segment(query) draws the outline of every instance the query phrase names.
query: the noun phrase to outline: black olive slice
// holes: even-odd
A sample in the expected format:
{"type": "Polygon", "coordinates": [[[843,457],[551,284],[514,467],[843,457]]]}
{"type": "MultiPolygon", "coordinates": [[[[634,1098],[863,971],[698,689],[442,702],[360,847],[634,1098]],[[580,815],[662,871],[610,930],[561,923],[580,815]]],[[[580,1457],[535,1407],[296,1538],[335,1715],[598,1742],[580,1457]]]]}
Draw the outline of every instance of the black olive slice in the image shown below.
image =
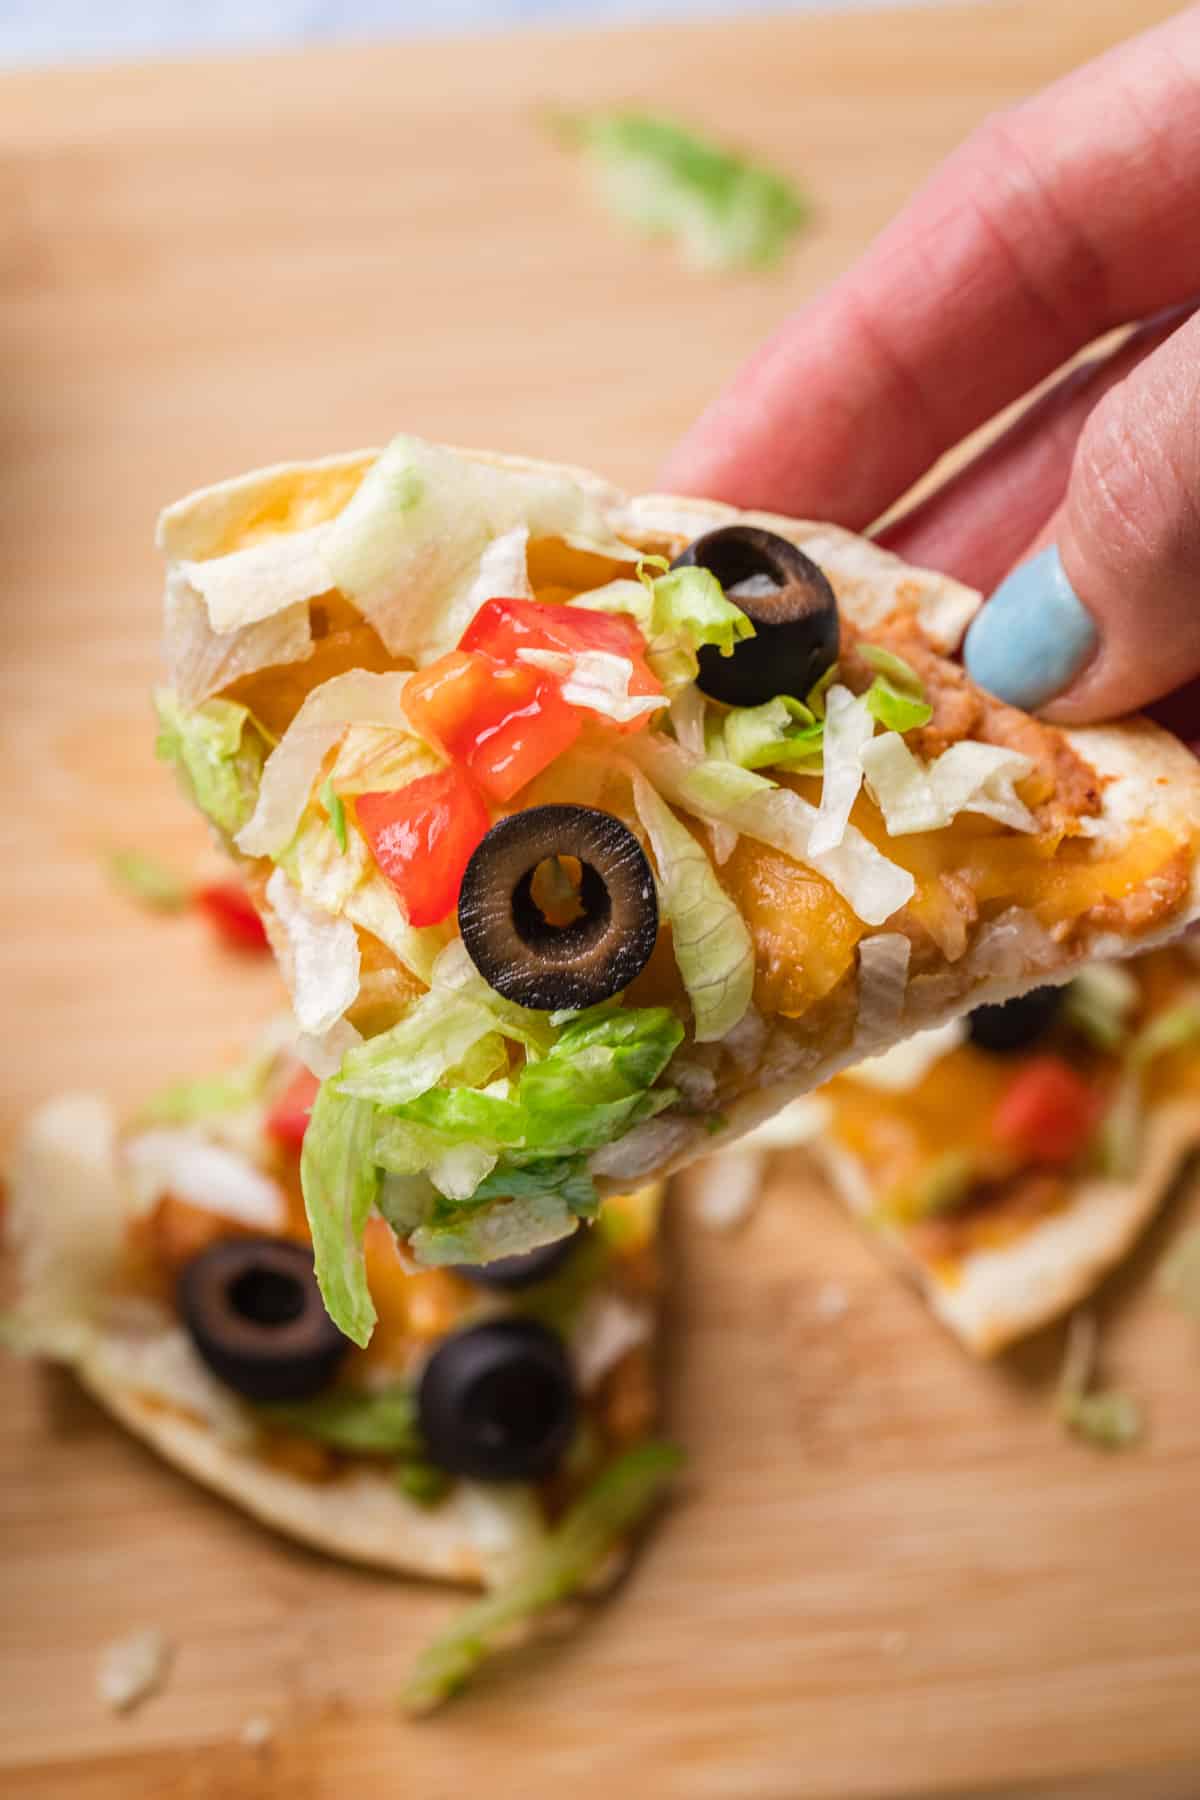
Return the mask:
{"type": "Polygon", "coordinates": [[[534,1480],[549,1474],[562,1458],[574,1435],[579,1405],[563,1342],[548,1328],[532,1320],[511,1318],[489,1321],[447,1336],[433,1353],[423,1370],[417,1394],[420,1428],[431,1461],[455,1475],[484,1480],[534,1480]]]}
{"type": "Polygon", "coordinates": [[[581,1009],[606,1000],[626,987],[647,963],[657,938],[658,914],[654,878],[638,839],[616,818],[598,809],[557,804],[529,808],[498,821],[481,840],[467,866],[459,894],[458,921],[466,950],[488,984],[507,999],[535,1010],[581,1009]],[[579,864],[578,915],[566,924],[551,923],[534,899],[534,878],[539,866],[553,858],[574,859],[579,864]]]}
{"type": "Polygon", "coordinates": [[[707,695],[729,705],[756,706],[782,693],[803,701],[816,683],[839,658],[839,621],[835,594],[821,568],[788,540],[758,527],[736,525],[719,528],[699,537],[677,557],[671,567],[700,566],[709,570],[755,626],[755,636],[739,643],[729,657],[708,645],[700,650],[698,685],[707,695]]]}
{"type": "Polygon", "coordinates": [[[527,1252],[500,1258],[486,1264],[456,1265],[453,1271],[476,1285],[504,1290],[522,1289],[550,1279],[571,1257],[578,1241],[578,1233],[573,1233],[527,1252]]]}
{"type": "Polygon", "coordinates": [[[1009,1054],[1025,1049],[1043,1037],[1058,1015],[1065,997],[1065,988],[1046,985],[1003,1003],[983,1005],[973,1010],[968,1019],[970,1040],[980,1048],[993,1053],[1009,1054]]]}
{"type": "Polygon", "coordinates": [[[177,1293],[182,1319],[202,1360],[219,1379],[246,1398],[263,1404],[308,1398],[328,1385],[350,1344],[325,1312],[315,1276],[312,1251],[303,1244],[271,1238],[232,1238],[218,1242],[192,1259],[181,1272],[177,1293]]]}

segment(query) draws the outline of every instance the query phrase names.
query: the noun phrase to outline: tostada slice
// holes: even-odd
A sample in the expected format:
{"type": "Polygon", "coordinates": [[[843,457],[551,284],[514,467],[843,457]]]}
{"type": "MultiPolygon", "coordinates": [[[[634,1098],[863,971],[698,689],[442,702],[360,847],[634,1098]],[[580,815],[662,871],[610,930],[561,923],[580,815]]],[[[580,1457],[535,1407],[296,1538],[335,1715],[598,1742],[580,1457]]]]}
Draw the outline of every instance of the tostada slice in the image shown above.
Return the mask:
{"type": "Polygon", "coordinates": [[[6,1225],[17,1293],[2,1323],[11,1348],[64,1363],[117,1419],[179,1468],[275,1529],[332,1555],[383,1570],[481,1586],[488,1590],[419,1661],[406,1695],[418,1710],[447,1697],[505,1636],[597,1584],[620,1566],[632,1535],[661,1496],[679,1456],[655,1438],[658,1191],[653,1187],[608,1201],[594,1231],[489,1266],[407,1272],[383,1220],[373,1220],[364,1238],[367,1283],[379,1323],[368,1350],[360,1349],[336,1327],[321,1303],[299,1182],[300,1150],[318,1083],[289,1051],[268,1045],[237,1069],[168,1090],[137,1119],[119,1126],[103,1100],[73,1095],[50,1101],[31,1118],[15,1157],[6,1225]]]}
{"type": "Polygon", "coordinates": [[[171,687],[159,694],[160,745],[247,874],[288,982],[310,1065],[325,1079],[305,1151],[304,1186],[323,1294],[337,1324],[361,1344],[373,1326],[362,1251],[367,1220],[383,1215],[416,1263],[481,1262],[551,1242],[594,1214],[600,1195],[671,1170],[738,1135],[851,1062],[944,1020],[1174,936],[1197,914],[1200,770],[1182,746],[1143,720],[1067,733],[1008,708],[972,687],[954,656],[980,597],[842,530],[665,496],[630,499],[587,473],[512,457],[453,451],[405,436],[384,450],[268,469],[205,490],[167,509],[161,521],[171,687]]]}
{"type": "Polygon", "coordinates": [[[1065,985],[1040,988],[999,1006],[985,1006],[838,1075],[811,1104],[822,1112],[809,1122],[808,1145],[841,1196],[917,1280],[937,1316],[977,1355],[990,1355],[1080,1302],[1127,1253],[1200,1143],[1200,967],[1183,948],[1165,948],[1127,962],[1089,966],[1065,985]]]}

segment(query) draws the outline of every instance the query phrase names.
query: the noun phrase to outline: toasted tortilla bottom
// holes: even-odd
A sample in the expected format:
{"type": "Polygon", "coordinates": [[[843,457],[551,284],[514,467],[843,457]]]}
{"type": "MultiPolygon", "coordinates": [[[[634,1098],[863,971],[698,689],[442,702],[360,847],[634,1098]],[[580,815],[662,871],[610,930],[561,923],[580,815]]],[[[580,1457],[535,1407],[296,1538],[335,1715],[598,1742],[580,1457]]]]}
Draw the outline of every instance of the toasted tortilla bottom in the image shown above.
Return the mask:
{"type": "Polygon", "coordinates": [[[139,1392],[111,1366],[115,1340],[103,1341],[73,1366],[82,1384],[123,1425],[181,1471],[269,1527],[326,1554],[383,1571],[481,1585],[501,1567],[518,1534],[504,1529],[508,1514],[504,1501],[490,1494],[481,1506],[479,1488],[459,1482],[449,1498],[433,1509],[409,1501],[388,1475],[361,1468],[332,1482],[309,1482],[266,1464],[249,1450],[224,1442],[212,1425],[188,1418],[139,1392]]]}
{"type": "MultiPolygon", "coordinates": [[[[847,975],[799,1016],[752,1012],[723,1043],[731,1063],[712,1103],[721,1115],[720,1148],[732,1143],[794,1097],[821,1086],[842,1068],[986,1002],[999,1002],[1041,984],[1066,982],[1083,962],[1133,955],[1175,938],[1200,912],[1200,764],[1174,739],[1148,722],[1133,719],[1111,727],[1064,731],[1061,738],[1100,779],[1100,812],[1081,824],[1117,886],[1110,896],[1097,879],[1095,905],[1077,899],[1048,928],[1037,921],[1034,908],[993,901],[984,906],[965,953],[953,962],[938,948],[931,961],[914,956],[905,992],[885,1019],[859,1016],[862,962],[856,951],[847,975]],[[1139,874],[1135,856],[1126,890],[1111,866],[1140,834],[1153,831],[1175,846],[1174,864],[1139,874]]],[[[506,455],[459,450],[466,461],[510,471],[546,473],[575,481],[613,534],[643,553],[675,554],[698,534],[736,522],[761,526],[797,544],[822,567],[834,588],[842,616],[860,637],[886,636],[886,621],[907,608],[932,651],[952,658],[981,602],[979,594],[935,572],[909,567],[878,545],[833,525],[801,521],[698,499],[656,495],[628,498],[585,470],[506,455]]],[[[159,541],[173,569],[198,582],[205,563],[283,532],[302,536],[338,515],[375,459],[362,452],[314,463],[284,465],[236,478],[182,500],[163,514],[159,541]]],[[[591,1166],[601,1194],[673,1172],[713,1150],[712,1120],[669,1110],[593,1155],[591,1166]]],[[[249,702],[283,694],[292,717],[308,685],[319,685],[301,653],[291,667],[262,667],[249,690],[232,685],[249,702]]],[[[369,1001],[360,1019],[352,1003],[346,1016],[373,1036],[369,1001]]],[[[858,949],[896,927],[864,929],[858,949]]],[[[269,865],[251,865],[251,881],[262,879],[269,865]]],[[[760,854],[755,839],[742,838],[751,857],[760,854]]],[[[197,592],[190,617],[205,611],[197,592]]],[[[892,854],[903,860],[903,838],[892,854]]]]}
{"type": "MultiPolygon", "coordinates": [[[[387,1470],[356,1465],[325,1481],[308,1480],[272,1464],[256,1451],[254,1422],[237,1397],[208,1372],[171,1309],[128,1291],[124,1279],[128,1192],[118,1165],[117,1132],[112,1110],[95,1096],[67,1095],[47,1103],[34,1114],[17,1149],[3,1234],[18,1279],[15,1303],[3,1322],[14,1349],[67,1365],[93,1397],[125,1427],[178,1469],[263,1524],[320,1552],[389,1573],[488,1587],[501,1580],[547,1537],[548,1527],[536,1490],[525,1483],[486,1483],[457,1479],[446,1497],[430,1508],[407,1497],[387,1470]]],[[[610,1290],[602,1277],[588,1293],[602,1299],[610,1290]]],[[[648,1313],[651,1332],[657,1330],[657,1308],[648,1313]]]]}
{"type": "Polygon", "coordinates": [[[1072,1183],[1067,1203],[1058,1211],[1024,1227],[1011,1244],[970,1251],[947,1267],[930,1263],[914,1253],[901,1228],[875,1223],[875,1194],[866,1171],[852,1154],[824,1137],[814,1140],[810,1151],[849,1210],[872,1225],[871,1235],[899,1267],[918,1284],[934,1313],[975,1356],[988,1357],[1054,1320],[1087,1296],[1126,1255],[1165,1199],[1190,1157],[1200,1146],[1200,1109],[1194,1099],[1176,1099],[1157,1107],[1147,1118],[1136,1179],[1081,1178],[1072,1183]]]}

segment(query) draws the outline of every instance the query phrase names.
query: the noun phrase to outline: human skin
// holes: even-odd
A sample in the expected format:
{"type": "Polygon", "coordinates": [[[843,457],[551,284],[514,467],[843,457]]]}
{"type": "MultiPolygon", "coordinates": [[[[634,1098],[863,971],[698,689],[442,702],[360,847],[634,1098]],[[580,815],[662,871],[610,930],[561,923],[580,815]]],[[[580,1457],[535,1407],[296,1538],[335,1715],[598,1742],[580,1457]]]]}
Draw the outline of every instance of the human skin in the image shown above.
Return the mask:
{"type": "Polygon", "coordinates": [[[994,692],[1067,723],[1108,718],[1169,696],[1186,736],[1200,736],[1200,710],[1176,693],[1200,676],[1200,314],[1200,79],[1200,7],[1194,6],[984,124],[937,172],[847,274],[793,315],[736,375],[667,459],[662,486],[868,529],[948,449],[1115,326],[1136,326],[1119,349],[1063,376],[1016,424],[932,497],[893,524],[883,539],[907,559],[950,572],[993,594],[966,642],[967,669],[994,692]]]}

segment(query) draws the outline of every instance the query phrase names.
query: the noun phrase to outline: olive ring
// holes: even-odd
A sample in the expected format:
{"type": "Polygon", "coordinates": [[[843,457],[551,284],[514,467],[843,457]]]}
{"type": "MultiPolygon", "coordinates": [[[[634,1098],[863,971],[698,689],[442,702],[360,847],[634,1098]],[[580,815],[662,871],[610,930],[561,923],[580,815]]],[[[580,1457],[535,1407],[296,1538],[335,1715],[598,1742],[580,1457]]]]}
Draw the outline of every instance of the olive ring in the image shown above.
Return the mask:
{"type": "Polygon", "coordinates": [[[658,914],[654,877],[641,844],[620,820],[596,808],[554,804],[530,808],[502,819],[489,830],[472,855],[462,881],[458,906],[459,928],[468,954],[488,984],[505,998],[536,1011],[580,1009],[610,998],[629,984],[647,963],[657,938],[658,914]],[[534,877],[539,865],[553,858],[575,858],[580,866],[578,889],[579,916],[563,926],[550,923],[534,899],[534,877]]]}
{"type": "Polygon", "coordinates": [[[715,529],[696,539],[676,558],[671,568],[700,566],[715,576],[726,593],[754,624],[755,636],[743,639],[729,656],[710,645],[700,649],[698,685],[708,696],[730,705],[753,706],[784,693],[802,701],[838,658],[840,633],[836,597],[824,571],[789,540],[757,526],[734,525],[715,529]]]}

